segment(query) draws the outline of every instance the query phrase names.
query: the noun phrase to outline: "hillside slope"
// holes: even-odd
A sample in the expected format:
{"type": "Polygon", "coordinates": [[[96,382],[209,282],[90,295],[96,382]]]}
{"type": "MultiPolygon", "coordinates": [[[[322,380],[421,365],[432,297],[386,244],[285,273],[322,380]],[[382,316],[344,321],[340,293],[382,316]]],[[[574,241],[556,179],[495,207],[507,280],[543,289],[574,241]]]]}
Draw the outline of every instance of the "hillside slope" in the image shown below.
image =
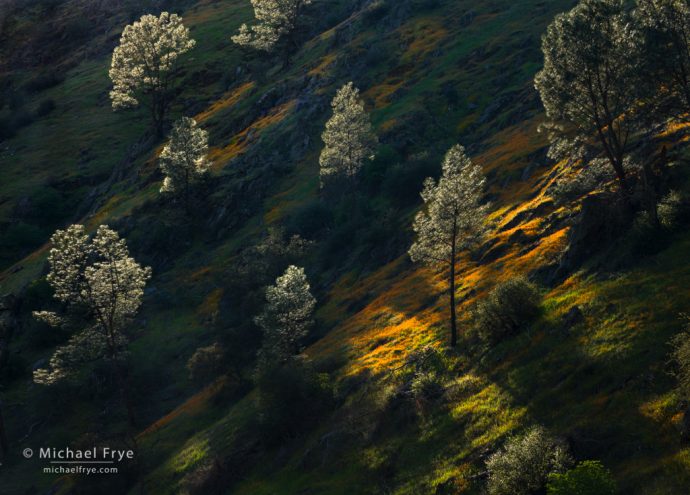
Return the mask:
{"type": "MultiPolygon", "coordinates": [[[[174,116],[193,115],[209,133],[213,166],[205,201],[190,221],[158,196],[161,178],[155,160],[162,144],[147,133],[145,111],[113,113],[107,99],[109,54],[131,13],[116,9],[104,34],[90,40],[91,51],[64,71],[64,80],[25,95],[24,107],[33,113],[48,98],[56,107],[23,126],[1,145],[0,220],[2,224],[0,292],[21,295],[21,323],[11,340],[13,371],[2,376],[3,410],[12,452],[0,470],[2,493],[45,493],[52,485],[68,493],[184,493],[205,480],[221,493],[253,494],[342,493],[482,493],[485,459],[511,435],[537,423],[566,439],[576,459],[599,459],[613,472],[621,493],[684,494],[690,483],[690,450],[677,433],[682,418],[668,364],[669,341],[683,326],[678,316],[688,309],[690,235],[679,228],[651,250],[632,251],[626,237],[579,257],[572,247],[597,191],[562,202],[553,197],[553,184],[571,168],[547,160],[544,139],[536,130],[543,118],[532,78],[541,65],[540,36],[555,14],[572,7],[574,1],[424,0],[352,2],[315,0],[292,66],[235,47],[229,37],[253,15],[248,0],[219,0],[171,4],[182,16],[198,46],[186,56],[174,116]],[[137,463],[120,477],[86,478],[40,474],[41,462],[18,457],[24,447],[118,442],[126,420],[99,386],[86,384],[71,402],[60,400],[61,391],[39,392],[29,373],[63,338],[30,321],[30,312],[48,305],[50,293],[43,278],[48,238],[54,229],[77,220],[92,228],[107,222],[126,238],[137,260],[152,266],[155,274],[135,326],[130,358],[139,420],[137,463]],[[274,266],[242,269],[247,250],[261,242],[273,227],[314,240],[314,247],[301,257],[318,300],[317,323],[305,350],[316,369],[330,381],[336,399],[308,421],[310,426],[271,443],[255,434],[257,392],[249,382],[259,338],[251,321],[264,294],[246,279],[275,278],[274,266]],[[491,224],[486,241],[458,265],[458,298],[463,334],[459,350],[446,355],[443,399],[428,406],[400,398],[410,357],[425,347],[443,348],[447,339],[446,283],[438,273],[411,264],[406,253],[423,178],[438,175],[443,154],[454,143],[463,143],[490,180],[491,224]],[[340,207],[329,219],[319,206],[318,152],[332,94],[350,79],[361,89],[382,146],[361,180],[366,205],[340,207]],[[539,282],[543,296],[541,316],[527,330],[491,349],[479,349],[472,334],[470,308],[494,287],[521,274],[539,282]],[[197,348],[222,340],[240,369],[201,386],[189,382],[185,365],[197,348]]],[[[686,158],[682,128],[660,135],[656,147],[668,146],[680,190],[690,187],[681,166],[686,158]]],[[[16,88],[53,67],[46,61],[41,71],[17,63],[6,71],[16,88]]],[[[9,32],[32,37],[29,29],[9,32]]]]}

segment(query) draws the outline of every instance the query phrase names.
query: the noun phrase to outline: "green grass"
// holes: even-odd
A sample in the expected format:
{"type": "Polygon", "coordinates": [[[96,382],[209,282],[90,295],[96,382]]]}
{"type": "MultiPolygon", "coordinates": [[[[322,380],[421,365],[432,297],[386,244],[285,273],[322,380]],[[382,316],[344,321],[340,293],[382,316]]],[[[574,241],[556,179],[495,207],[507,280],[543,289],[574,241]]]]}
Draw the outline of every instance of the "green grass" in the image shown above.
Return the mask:
{"type": "MultiPolygon", "coordinates": [[[[675,428],[677,404],[667,362],[668,341],[680,328],[679,313],[686,311],[690,269],[685,261],[690,236],[680,233],[665,250],[608,279],[586,270],[544,296],[544,314],[531,330],[501,345],[480,360],[462,350],[456,358],[460,372],[446,378],[447,386],[460,388],[450,401],[409,423],[366,418],[379,433],[343,441],[340,451],[323,464],[304,464],[308,453],[319,448],[321,437],[343,427],[342,410],[377,411],[375,402],[389,383],[380,375],[346,399],[345,405],[307,433],[253,461],[246,476],[230,492],[239,494],[352,493],[421,494],[450,486],[459,493],[480,493],[482,485],[471,477],[483,470],[482,458],[512,433],[539,422],[558,434],[572,436],[579,456],[601,459],[614,473],[623,493],[680,494],[690,481],[690,450],[678,444],[675,428]],[[560,331],[562,317],[575,304],[582,306],[587,321],[568,332],[560,331]]],[[[319,76],[325,104],[341,84],[354,77],[365,94],[381,83],[402,77],[402,91],[371,111],[375,128],[393,123],[386,144],[394,143],[407,118],[416,123],[427,107],[437,120],[403,137],[406,156],[426,150],[438,157],[455,141],[482,149],[491,145],[486,140],[517,118],[518,125],[532,125],[533,109],[515,118],[511,99],[484,123],[478,121],[484,110],[502,95],[527,95],[540,64],[537,40],[549,19],[572,2],[441,2],[437,8],[403,20],[397,28],[362,27],[350,41],[335,43],[333,34],[308,40],[288,70],[262,78],[235,74],[245,55],[228,41],[241,23],[252,19],[247,0],[224,0],[204,4],[186,14],[198,45],[184,60],[183,87],[173,115],[213,103],[227,92],[222,79],[232,88],[249,81],[256,84],[234,106],[219,111],[207,120],[213,148],[227,144],[256,116],[254,106],[276,84],[296,85],[289,97],[299,97],[300,80],[332,53],[336,59],[319,76]],[[435,25],[446,31],[422,58],[406,52],[410,42],[434,33],[435,25]],[[347,50],[362,58],[372,46],[383,53],[371,64],[353,70],[354,62],[343,62],[347,50]],[[463,28],[458,21],[469,8],[475,10],[478,19],[463,28]],[[449,105],[443,87],[450,84],[457,92],[457,104],[449,105]],[[529,50],[518,46],[530,39],[529,50]]],[[[130,353],[136,377],[147,384],[137,398],[146,427],[161,421],[160,427],[141,436],[143,479],[131,493],[179,494],[185,477],[206,461],[226,455],[247,440],[241,435],[254,418],[254,393],[232,403],[207,397],[188,382],[185,364],[196,348],[217,336],[199,311],[209,294],[225,284],[229,265],[240,249],[256,241],[268,225],[279,224],[318,194],[317,158],[325,113],[304,124],[294,110],[262,131],[257,146],[279,150],[280,159],[288,161],[285,142],[293,132],[302,131],[312,139],[306,155],[273,179],[260,208],[233,231],[211,242],[201,236],[183,239],[171,266],[153,277],[156,293],[147,297],[130,353]],[[191,279],[204,268],[208,274],[191,279]]],[[[104,181],[146,129],[147,117],[142,110],[114,113],[108,104],[108,56],[83,62],[68,73],[65,82],[39,96],[56,100],[57,110],[20,131],[0,152],[3,168],[0,184],[0,219],[9,220],[15,201],[54,184],[77,204],[93,186],[104,181]]],[[[409,317],[435,312],[435,294],[411,294],[394,284],[415,277],[404,263],[395,264],[387,276],[355,266],[328,268],[321,280],[328,280],[318,319],[336,330],[358,315],[351,304],[361,298],[369,302],[394,290],[387,313],[372,324],[383,330],[409,317]]],[[[159,185],[150,179],[154,150],[148,150],[131,164],[127,181],[113,185],[94,217],[82,219],[91,227],[126,217],[152,215],[146,205],[156,198],[159,185]]],[[[41,426],[35,437],[52,446],[72,442],[98,415],[97,407],[83,399],[64,418],[41,426]]],[[[0,277],[0,292],[16,291],[41,276],[46,252],[9,252],[23,269],[0,277]]],[[[3,467],[3,489],[16,494],[32,484],[46,490],[55,478],[36,476],[36,463],[12,462],[3,467]]],[[[15,441],[41,412],[18,407],[6,418],[15,441]]],[[[10,404],[33,399],[25,377],[2,391],[10,404]]],[[[424,345],[444,339],[445,325],[434,323],[420,330],[415,342],[424,345]]],[[[30,348],[20,335],[14,343],[32,363],[50,352],[30,348]]],[[[539,147],[534,142],[508,157],[510,164],[525,162],[539,147]]],[[[223,163],[215,178],[231,183],[243,173],[223,163]]],[[[338,342],[338,350],[355,359],[356,347],[350,342],[338,342]]],[[[400,225],[408,224],[414,208],[395,212],[400,225]]],[[[106,433],[117,433],[123,423],[103,424],[106,433]]],[[[251,179],[265,172],[259,164],[246,172],[251,179]]],[[[221,203],[228,191],[220,187],[212,199],[221,203]]],[[[526,194],[498,207],[519,206],[526,194]]],[[[337,15],[346,12],[347,1],[333,6],[337,15]]],[[[520,171],[499,171],[516,182],[520,171]]],[[[75,220],[68,213],[54,224],[75,220]]],[[[386,204],[384,198],[376,198],[378,208],[386,204]]]]}

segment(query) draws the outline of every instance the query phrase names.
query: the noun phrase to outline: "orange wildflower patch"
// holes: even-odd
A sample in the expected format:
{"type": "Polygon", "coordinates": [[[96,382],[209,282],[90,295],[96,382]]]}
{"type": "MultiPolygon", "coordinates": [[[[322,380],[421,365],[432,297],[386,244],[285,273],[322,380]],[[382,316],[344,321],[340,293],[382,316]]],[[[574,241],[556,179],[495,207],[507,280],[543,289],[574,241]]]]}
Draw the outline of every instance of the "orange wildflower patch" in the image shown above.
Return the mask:
{"type": "Polygon", "coordinates": [[[213,398],[223,387],[227,379],[223,377],[217,380],[213,383],[209,385],[169,413],[152,424],[139,434],[136,438],[140,439],[157,431],[166,426],[183,415],[192,416],[200,413],[207,409],[210,402],[213,398]]]}
{"type": "Polygon", "coordinates": [[[255,141],[259,133],[266,128],[283,120],[296,104],[295,99],[284,104],[274,108],[271,112],[257,120],[248,127],[233,137],[228,145],[220,148],[212,148],[209,153],[209,158],[213,163],[215,168],[222,167],[234,158],[244,153],[251,143],[255,141]]]}
{"type": "Polygon", "coordinates": [[[323,75],[331,64],[333,63],[336,58],[336,54],[330,53],[321,59],[318,65],[317,65],[307,73],[311,76],[323,75]]]}
{"type": "Polygon", "coordinates": [[[447,37],[448,33],[444,26],[438,20],[427,18],[413,24],[404,26],[400,31],[401,37],[408,47],[402,57],[403,60],[417,60],[423,58],[426,54],[435,49],[440,45],[441,41],[447,37]]]}
{"type": "Polygon", "coordinates": [[[203,122],[220,111],[224,110],[233,106],[239,101],[241,97],[255,86],[255,82],[248,82],[228,92],[221,98],[213,103],[210,107],[195,116],[195,120],[198,122],[203,122]]]}
{"type": "Polygon", "coordinates": [[[219,308],[224,292],[222,288],[217,288],[210,292],[198,309],[198,313],[203,316],[209,316],[214,314],[218,312],[219,308]]]}
{"type": "Polygon", "coordinates": [[[380,84],[372,87],[364,93],[366,99],[374,101],[374,107],[378,109],[387,105],[389,101],[390,96],[403,86],[404,82],[404,77],[397,77],[389,78],[380,84]]]}
{"type": "MultiPolygon", "coordinates": [[[[441,345],[445,342],[448,323],[447,294],[448,284],[446,271],[421,268],[410,270],[404,266],[406,255],[399,260],[358,281],[353,273],[343,277],[333,288],[321,311],[322,318],[335,324],[335,329],[309,349],[310,354],[346,353],[349,364],[344,373],[356,374],[366,371],[376,374],[384,373],[401,365],[409,353],[424,345],[441,345]]],[[[497,258],[481,264],[464,254],[457,264],[458,317],[461,328],[468,317],[470,307],[489,292],[496,284],[517,276],[529,273],[556,262],[567,246],[569,227],[554,228],[545,217],[556,209],[546,191],[554,178],[547,178],[553,170],[563,166],[557,163],[551,170],[547,169],[520,183],[521,189],[507,198],[503,194],[490,220],[496,230],[487,234],[487,244],[499,249],[497,258]],[[512,239],[519,229],[528,239],[517,242],[512,239]]],[[[528,127],[509,129],[482,158],[489,167],[513,163],[516,155],[526,156],[542,144],[529,137],[530,132],[528,127]]]]}

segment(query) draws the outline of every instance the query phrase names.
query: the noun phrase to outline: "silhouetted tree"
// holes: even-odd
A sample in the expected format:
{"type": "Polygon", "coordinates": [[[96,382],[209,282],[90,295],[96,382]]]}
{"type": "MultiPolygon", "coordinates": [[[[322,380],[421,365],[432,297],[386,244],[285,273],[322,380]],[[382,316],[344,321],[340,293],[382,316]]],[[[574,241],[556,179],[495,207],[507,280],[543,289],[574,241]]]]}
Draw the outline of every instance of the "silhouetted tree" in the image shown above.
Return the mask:
{"type": "Polygon", "coordinates": [[[408,252],[412,260],[434,266],[444,266],[448,269],[451,334],[450,346],[457,346],[456,289],[456,263],[459,252],[475,243],[484,234],[484,223],[488,206],[481,203],[486,181],[481,168],[470,160],[462,146],[456,144],[447,154],[444,160],[441,179],[437,183],[431,178],[426,179],[422,195],[425,205],[425,209],[417,214],[413,228],[418,237],[408,252]]]}

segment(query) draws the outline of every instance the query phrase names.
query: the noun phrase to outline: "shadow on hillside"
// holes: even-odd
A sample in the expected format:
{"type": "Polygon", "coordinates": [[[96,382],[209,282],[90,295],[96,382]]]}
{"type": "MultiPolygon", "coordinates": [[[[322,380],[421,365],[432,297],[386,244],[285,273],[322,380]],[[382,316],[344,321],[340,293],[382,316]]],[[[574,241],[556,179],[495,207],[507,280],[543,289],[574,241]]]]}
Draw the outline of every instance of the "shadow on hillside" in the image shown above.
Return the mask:
{"type": "Polygon", "coordinates": [[[658,486],[663,493],[682,493],[681,484],[690,481],[690,472],[678,456],[682,448],[674,420],[679,411],[671,392],[675,384],[669,372],[667,343],[681,326],[676,316],[687,305],[682,298],[675,298],[670,294],[683,294],[668,286],[671,275],[677,284],[682,285],[689,274],[687,269],[678,270],[670,260],[655,264],[653,270],[618,280],[595,283],[593,300],[583,308],[586,316],[583,322],[568,330],[553,328],[540,329],[535,334],[516,337],[492,352],[493,358],[483,366],[485,377],[510,395],[512,407],[525,408],[530,422],[538,423],[567,438],[574,456],[579,460],[600,459],[616,473],[622,492],[630,493],[642,486],[658,486]],[[658,298],[660,292],[670,297],[658,298]]]}

